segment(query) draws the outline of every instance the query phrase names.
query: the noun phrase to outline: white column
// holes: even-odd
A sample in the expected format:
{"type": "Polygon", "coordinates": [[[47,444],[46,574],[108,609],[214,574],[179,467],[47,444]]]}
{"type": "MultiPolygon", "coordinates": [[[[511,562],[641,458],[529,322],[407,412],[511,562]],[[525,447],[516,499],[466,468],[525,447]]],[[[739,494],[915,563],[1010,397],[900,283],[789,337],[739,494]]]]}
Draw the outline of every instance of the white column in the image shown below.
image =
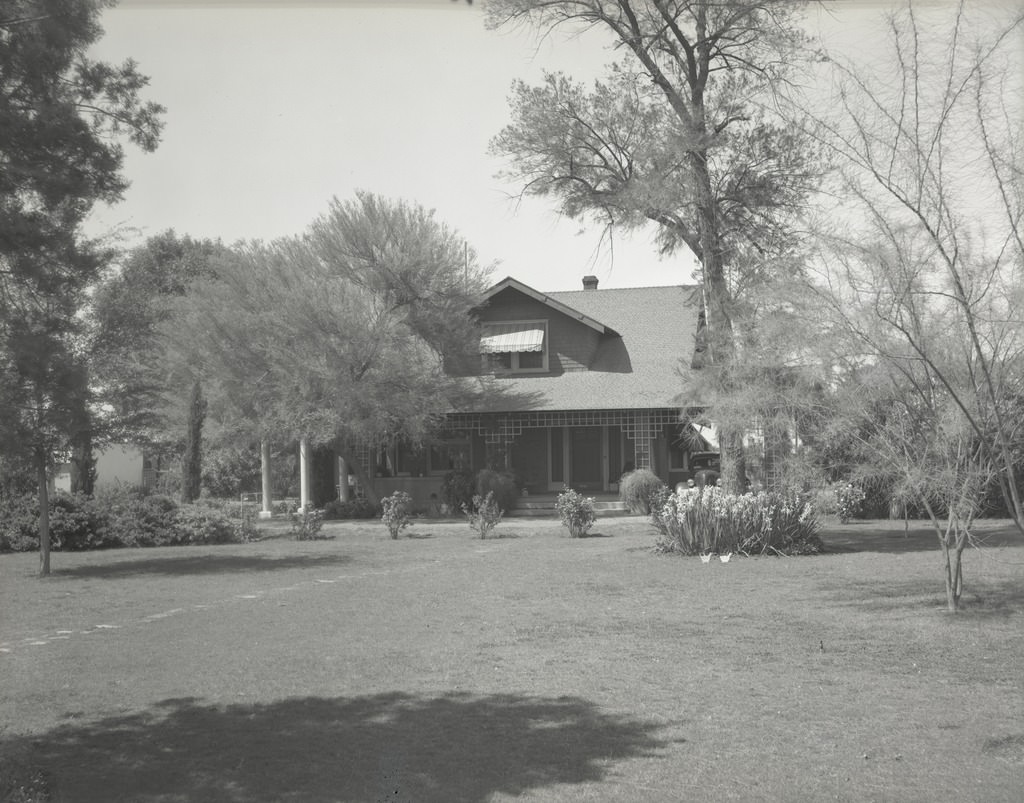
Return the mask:
{"type": "Polygon", "coordinates": [[[310,496],[310,452],[307,438],[301,438],[299,446],[300,480],[300,509],[304,511],[311,509],[310,496]]]}
{"type": "Polygon", "coordinates": [[[339,500],[342,502],[348,502],[350,497],[350,491],[348,483],[348,466],[346,460],[342,457],[338,457],[338,468],[339,500]]]}
{"type": "Polygon", "coordinates": [[[272,493],[271,470],[271,448],[268,440],[261,440],[261,468],[262,490],[262,503],[259,518],[264,519],[268,519],[272,517],[272,493]]]}

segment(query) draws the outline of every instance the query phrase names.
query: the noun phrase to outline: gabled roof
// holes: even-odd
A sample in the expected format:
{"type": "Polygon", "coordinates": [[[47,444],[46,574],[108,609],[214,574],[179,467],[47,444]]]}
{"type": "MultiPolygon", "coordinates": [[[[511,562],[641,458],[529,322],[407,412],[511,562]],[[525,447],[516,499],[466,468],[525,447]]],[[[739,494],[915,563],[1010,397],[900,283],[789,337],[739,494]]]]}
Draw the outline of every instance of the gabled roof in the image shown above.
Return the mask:
{"type": "Polygon", "coordinates": [[[513,287],[561,311],[569,308],[577,320],[599,322],[604,331],[590,371],[567,372],[559,375],[519,374],[496,377],[496,386],[504,390],[508,399],[487,405],[489,411],[535,410],[540,411],[666,408],[686,406],[681,397],[684,375],[690,373],[701,298],[697,287],[682,285],[617,289],[601,289],[539,293],[509,277],[491,289],[513,287]]]}
{"type": "Polygon", "coordinates": [[[504,290],[512,288],[545,305],[573,319],[578,321],[600,333],[617,334],[599,321],[559,301],[555,298],[558,294],[545,294],[511,277],[507,277],[495,284],[484,293],[485,300],[489,300],[504,290]]]}

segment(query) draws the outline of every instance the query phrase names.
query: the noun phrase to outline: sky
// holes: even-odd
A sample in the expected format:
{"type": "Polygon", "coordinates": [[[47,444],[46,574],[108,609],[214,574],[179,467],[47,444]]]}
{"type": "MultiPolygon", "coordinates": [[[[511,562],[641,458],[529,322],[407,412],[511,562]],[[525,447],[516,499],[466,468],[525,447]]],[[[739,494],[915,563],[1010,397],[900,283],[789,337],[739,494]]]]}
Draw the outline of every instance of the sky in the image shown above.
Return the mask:
{"type": "MultiPolygon", "coordinates": [[[[545,71],[561,70],[587,82],[601,74],[603,65],[615,59],[607,38],[596,32],[540,38],[530,29],[486,30],[480,5],[444,0],[323,0],[319,2],[126,0],[103,14],[104,36],[89,55],[114,63],[132,57],[151,81],[143,96],[167,107],[162,144],[149,155],[127,144],[125,172],[132,185],[119,205],[99,208],[89,226],[93,235],[118,230],[126,248],[168,229],[197,238],[218,238],[226,243],[299,234],[337,198],[347,200],[359,189],[421,204],[464,237],[497,281],[510,275],[542,291],[580,289],[582,275],[596,274],[602,287],[657,286],[692,282],[695,264],[689,252],[659,258],[651,230],[615,233],[611,248],[600,227],[560,216],[554,199],[520,198],[517,184],[498,177],[506,163],[488,153],[488,143],[510,120],[508,98],[515,79],[537,84],[545,71]]],[[[825,36],[840,47],[863,47],[862,26],[888,4],[874,0],[842,0],[824,22],[825,36]]]]}

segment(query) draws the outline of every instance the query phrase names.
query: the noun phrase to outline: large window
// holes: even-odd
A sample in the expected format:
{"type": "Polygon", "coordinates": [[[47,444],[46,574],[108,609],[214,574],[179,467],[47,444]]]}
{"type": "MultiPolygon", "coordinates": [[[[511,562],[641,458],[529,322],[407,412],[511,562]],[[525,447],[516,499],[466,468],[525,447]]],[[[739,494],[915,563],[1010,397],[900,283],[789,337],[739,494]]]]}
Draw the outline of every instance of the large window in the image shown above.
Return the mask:
{"type": "Polygon", "coordinates": [[[542,320],[485,324],[480,343],[480,350],[485,362],[485,369],[494,373],[513,372],[542,372],[548,370],[547,322],[542,320]]]}

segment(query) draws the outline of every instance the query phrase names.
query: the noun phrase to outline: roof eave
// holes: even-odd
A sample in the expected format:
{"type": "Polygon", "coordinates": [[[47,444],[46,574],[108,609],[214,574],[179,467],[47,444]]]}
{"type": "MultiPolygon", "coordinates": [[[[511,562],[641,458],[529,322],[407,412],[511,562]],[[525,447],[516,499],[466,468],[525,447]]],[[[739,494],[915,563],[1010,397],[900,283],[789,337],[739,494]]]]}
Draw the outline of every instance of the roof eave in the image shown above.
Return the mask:
{"type": "Polygon", "coordinates": [[[543,304],[577,321],[602,334],[618,336],[618,333],[609,327],[569,306],[511,277],[507,277],[484,292],[484,300],[488,300],[506,289],[514,289],[543,304]]]}

